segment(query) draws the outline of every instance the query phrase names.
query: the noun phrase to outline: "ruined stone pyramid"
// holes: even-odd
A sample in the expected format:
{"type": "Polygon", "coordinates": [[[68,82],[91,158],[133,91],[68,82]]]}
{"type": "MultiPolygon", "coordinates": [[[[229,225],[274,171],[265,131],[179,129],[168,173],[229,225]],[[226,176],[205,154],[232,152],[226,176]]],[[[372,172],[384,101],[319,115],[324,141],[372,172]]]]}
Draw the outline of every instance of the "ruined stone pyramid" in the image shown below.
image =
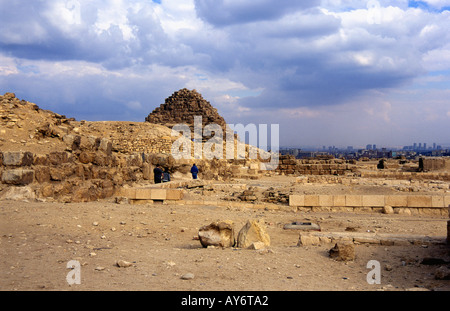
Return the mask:
{"type": "Polygon", "coordinates": [[[194,116],[202,116],[202,126],[213,123],[221,126],[224,131],[226,128],[226,123],[223,117],[219,115],[218,111],[195,90],[189,90],[185,88],[175,92],[171,96],[166,99],[164,104],[162,104],[146,117],[145,121],[171,127],[176,124],[187,124],[193,133],[194,123],[194,116]]]}

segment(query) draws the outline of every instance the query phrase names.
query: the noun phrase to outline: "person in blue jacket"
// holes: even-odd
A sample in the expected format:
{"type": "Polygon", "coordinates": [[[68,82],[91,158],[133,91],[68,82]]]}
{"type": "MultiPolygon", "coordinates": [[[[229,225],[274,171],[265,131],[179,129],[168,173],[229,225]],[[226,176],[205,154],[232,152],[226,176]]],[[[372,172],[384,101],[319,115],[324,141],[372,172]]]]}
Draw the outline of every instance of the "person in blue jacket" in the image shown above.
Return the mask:
{"type": "Polygon", "coordinates": [[[191,172],[193,179],[197,179],[197,176],[199,171],[196,165],[194,163],[193,166],[191,168],[191,172]]]}
{"type": "Polygon", "coordinates": [[[163,183],[165,182],[169,182],[170,180],[170,174],[168,169],[166,167],[163,173],[163,183]]]}

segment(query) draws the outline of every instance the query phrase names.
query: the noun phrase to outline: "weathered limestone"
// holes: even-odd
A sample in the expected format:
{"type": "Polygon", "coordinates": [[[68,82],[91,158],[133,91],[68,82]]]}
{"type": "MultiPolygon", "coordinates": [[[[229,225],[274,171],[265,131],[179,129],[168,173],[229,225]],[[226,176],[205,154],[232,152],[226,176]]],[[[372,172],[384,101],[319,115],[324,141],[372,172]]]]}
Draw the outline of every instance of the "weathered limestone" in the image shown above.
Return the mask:
{"type": "Polygon", "coordinates": [[[330,207],[334,206],[334,202],[333,197],[332,195],[319,195],[318,201],[319,199],[318,205],[322,207],[330,207]]]}
{"type": "Polygon", "coordinates": [[[404,195],[388,195],[386,196],[385,197],[385,204],[394,207],[406,207],[407,205],[408,200],[408,196],[404,195]]]}
{"type": "Polygon", "coordinates": [[[289,206],[305,206],[305,196],[303,195],[290,195],[289,198],[289,206]]]}
{"type": "Polygon", "coordinates": [[[116,193],[116,197],[124,197],[130,200],[150,200],[155,201],[176,200],[181,200],[183,197],[183,189],[173,189],[151,188],[120,188],[116,193]]]}
{"type": "Polygon", "coordinates": [[[336,207],[345,207],[346,205],[345,195],[334,195],[333,198],[333,206],[336,207]]]}
{"type": "Polygon", "coordinates": [[[304,206],[315,207],[315,206],[319,206],[319,196],[317,195],[305,195],[304,198],[304,206]]]}
{"type": "Polygon", "coordinates": [[[161,124],[170,127],[176,124],[186,124],[191,127],[191,131],[193,134],[194,126],[194,116],[202,116],[202,125],[203,127],[208,124],[218,124],[224,132],[226,129],[226,122],[218,113],[216,109],[195,90],[182,89],[173,93],[173,94],[165,100],[165,103],[156,108],[153,112],[146,117],[145,121],[152,123],[161,124]]]}
{"type": "Polygon", "coordinates": [[[410,207],[432,207],[432,200],[431,196],[417,195],[410,195],[412,196],[408,196],[407,202],[407,206],[410,207]]]}
{"type": "Polygon", "coordinates": [[[7,170],[3,171],[2,176],[2,182],[6,184],[15,185],[26,185],[31,184],[34,180],[34,170],[26,169],[13,169],[11,170],[7,170]]]}
{"type": "Polygon", "coordinates": [[[270,246],[270,237],[266,231],[265,224],[263,220],[260,219],[256,220],[249,220],[243,228],[239,232],[237,240],[237,248],[247,248],[251,246],[255,242],[263,242],[266,246],[270,246]]]}
{"type": "Polygon", "coordinates": [[[354,244],[349,242],[337,242],[333,248],[329,250],[329,254],[330,258],[332,258],[338,261],[353,261],[355,258],[355,253],[354,244]]]}
{"type": "Polygon", "coordinates": [[[347,195],[345,196],[346,202],[346,206],[349,207],[361,207],[362,205],[362,196],[360,195],[347,195]]]}
{"type": "Polygon", "coordinates": [[[383,195],[363,195],[362,198],[362,206],[365,207],[384,207],[385,205],[385,196],[383,195]]]}
{"type": "Polygon", "coordinates": [[[3,152],[3,165],[8,166],[29,166],[33,164],[33,154],[30,152],[23,152],[19,151],[17,152],[3,152]]]}
{"type": "Polygon", "coordinates": [[[213,246],[222,247],[230,247],[234,246],[235,242],[234,231],[234,224],[231,220],[222,221],[214,222],[209,225],[201,227],[198,233],[199,240],[203,247],[213,246]]]}

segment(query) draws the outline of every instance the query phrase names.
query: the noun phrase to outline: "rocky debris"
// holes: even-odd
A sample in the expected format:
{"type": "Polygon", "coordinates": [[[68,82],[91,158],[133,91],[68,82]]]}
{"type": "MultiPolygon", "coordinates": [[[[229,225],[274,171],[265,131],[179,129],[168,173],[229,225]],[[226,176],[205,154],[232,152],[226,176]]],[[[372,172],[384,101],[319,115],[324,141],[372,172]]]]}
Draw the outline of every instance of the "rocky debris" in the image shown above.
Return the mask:
{"type": "Polygon", "coordinates": [[[262,242],[266,246],[270,246],[270,237],[266,231],[265,221],[261,219],[255,220],[248,220],[245,226],[239,231],[237,239],[237,248],[247,248],[251,246],[255,242],[262,242]]]}
{"type": "Polygon", "coordinates": [[[164,104],[162,104],[146,117],[145,121],[152,123],[161,124],[171,128],[177,124],[187,124],[191,129],[192,134],[194,131],[194,116],[202,116],[202,128],[208,124],[218,124],[224,132],[226,128],[226,122],[219,114],[216,109],[207,101],[203,99],[202,95],[195,90],[189,90],[185,88],[173,93],[170,97],[166,99],[164,104]]]}
{"type": "Polygon", "coordinates": [[[192,273],[185,273],[187,274],[183,274],[180,278],[183,280],[189,280],[194,279],[194,274],[192,273]]]}
{"type": "Polygon", "coordinates": [[[214,222],[209,225],[201,227],[198,233],[199,240],[203,247],[213,246],[222,247],[231,247],[235,245],[234,229],[234,225],[232,221],[227,220],[223,221],[214,222]]]}
{"type": "Polygon", "coordinates": [[[26,185],[31,184],[34,180],[34,170],[26,169],[13,169],[11,170],[7,170],[3,171],[1,179],[3,183],[13,185],[26,185]]]}
{"type": "Polygon", "coordinates": [[[2,159],[2,164],[6,166],[28,166],[32,165],[33,161],[33,154],[30,152],[25,152],[17,151],[15,152],[3,152],[2,159]]]}
{"type": "Polygon", "coordinates": [[[124,260],[119,260],[116,262],[116,266],[122,268],[124,268],[132,266],[132,263],[124,260]]]}
{"type": "Polygon", "coordinates": [[[297,246],[301,247],[302,246],[317,246],[321,244],[320,238],[316,236],[304,235],[300,234],[297,246]]]}
{"type": "Polygon", "coordinates": [[[329,257],[332,258],[337,261],[353,261],[355,258],[355,253],[354,244],[350,242],[337,242],[333,248],[329,250],[329,257]]]}
{"type": "Polygon", "coordinates": [[[393,214],[394,212],[394,208],[393,210],[392,206],[386,205],[385,207],[384,205],[382,212],[385,214],[393,214]]]}
{"type": "Polygon", "coordinates": [[[255,196],[255,192],[251,190],[245,190],[238,198],[242,201],[247,201],[252,202],[257,200],[257,197],[255,196]]]}
{"type": "Polygon", "coordinates": [[[442,266],[437,269],[436,268],[435,275],[435,279],[440,280],[450,280],[450,268],[446,266],[442,266]]]}
{"type": "Polygon", "coordinates": [[[10,200],[17,201],[33,201],[37,198],[34,191],[31,187],[27,186],[22,186],[20,187],[8,187],[5,191],[1,192],[0,193],[0,199],[10,200]]]}

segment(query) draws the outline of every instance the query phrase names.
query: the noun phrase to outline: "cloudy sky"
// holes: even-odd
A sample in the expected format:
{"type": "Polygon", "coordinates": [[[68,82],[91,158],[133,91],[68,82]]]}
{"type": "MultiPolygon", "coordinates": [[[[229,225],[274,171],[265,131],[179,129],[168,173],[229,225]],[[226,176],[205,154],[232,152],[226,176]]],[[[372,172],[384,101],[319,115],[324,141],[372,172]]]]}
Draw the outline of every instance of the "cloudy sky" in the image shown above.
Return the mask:
{"type": "Polygon", "coordinates": [[[36,1],[0,0],[0,92],[14,91],[17,97],[36,103],[41,107],[81,120],[112,120],[143,121],[148,114],[174,92],[182,88],[195,89],[214,105],[229,124],[280,124],[280,145],[285,146],[333,145],[338,146],[376,144],[380,146],[401,146],[418,142],[450,144],[450,0],[398,1],[378,0],[157,0],[86,0],[36,1]]]}

